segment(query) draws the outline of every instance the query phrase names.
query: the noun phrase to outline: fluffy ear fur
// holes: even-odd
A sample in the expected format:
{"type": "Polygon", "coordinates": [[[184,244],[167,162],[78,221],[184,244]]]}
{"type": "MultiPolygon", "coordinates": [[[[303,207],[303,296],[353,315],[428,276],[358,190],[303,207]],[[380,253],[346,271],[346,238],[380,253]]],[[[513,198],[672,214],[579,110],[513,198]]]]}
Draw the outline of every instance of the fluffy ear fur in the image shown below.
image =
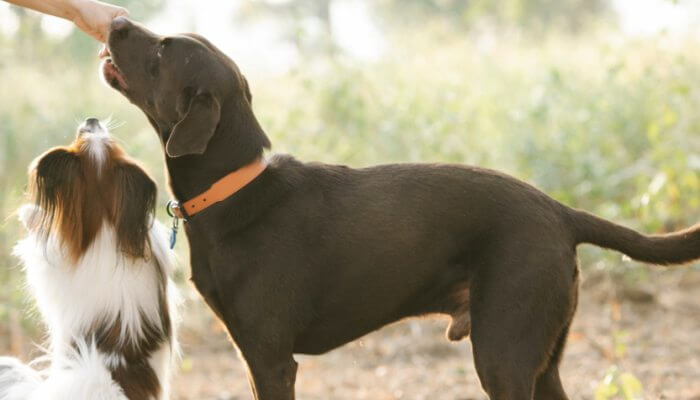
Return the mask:
{"type": "Polygon", "coordinates": [[[144,257],[146,253],[146,243],[148,243],[148,233],[151,226],[155,208],[157,189],[155,182],[136,165],[128,163],[124,163],[115,169],[114,183],[117,191],[114,197],[113,216],[113,221],[117,234],[118,246],[125,253],[133,257],[144,257]]]}
{"type": "Polygon", "coordinates": [[[166,154],[172,158],[194,154],[203,154],[219,123],[221,112],[220,101],[208,92],[192,93],[195,89],[189,87],[180,97],[178,107],[184,116],[173,128],[166,144],[166,154]]]}
{"type": "Polygon", "coordinates": [[[23,204],[17,211],[17,215],[19,220],[27,230],[31,232],[35,232],[39,226],[42,216],[41,209],[33,204],[23,204]]]}
{"type": "Polygon", "coordinates": [[[41,157],[33,169],[30,181],[30,190],[33,196],[35,205],[44,211],[29,224],[39,229],[46,239],[52,232],[56,232],[62,240],[62,244],[67,248],[68,256],[76,260],[80,257],[93,241],[99,230],[103,221],[103,212],[96,197],[98,190],[95,182],[89,182],[83,171],[80,158],[70,151],[61,148],[52,150],[41,157]],[[96,199],[86,204],[85,199],[96,199]]]}

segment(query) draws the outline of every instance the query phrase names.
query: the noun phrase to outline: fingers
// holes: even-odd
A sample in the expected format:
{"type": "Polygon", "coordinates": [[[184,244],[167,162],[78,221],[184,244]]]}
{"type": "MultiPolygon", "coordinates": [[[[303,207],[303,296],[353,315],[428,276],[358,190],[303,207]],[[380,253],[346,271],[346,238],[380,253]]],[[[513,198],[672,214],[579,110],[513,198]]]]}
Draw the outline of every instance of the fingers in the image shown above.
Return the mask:
{"type": "MultiPolygon", "coordinates": [[[[105,4],[103,2],[106,11],[103,20],[98,23],[97,30],[88,33],[104,44],[109,36],[109,30],[113,19],[120,16],[129,17],[129,12],[126,8],[105,4]]],[[[105,44],[103,45],[98,53],[98,58],[103,58],[109,56],[109,51],[105,44]]]]}
{"type": "Polygon", "coordinates": [[[104,43],[108,37],[111,23],[114,18],[121,16],[129,16],[128,10],[122,7],[112,5],[104,2],[88,0],[88,1],[79,2],[76,12],[76,15],[72,18],[74,23],[83,31],[97,40],[104,43]]]}
{"type": "Polygon", "coordinates": [[[103,45],[98,53],[98,58],[104,58],[110,56],[110,53],[106,45],[103,45]]]}

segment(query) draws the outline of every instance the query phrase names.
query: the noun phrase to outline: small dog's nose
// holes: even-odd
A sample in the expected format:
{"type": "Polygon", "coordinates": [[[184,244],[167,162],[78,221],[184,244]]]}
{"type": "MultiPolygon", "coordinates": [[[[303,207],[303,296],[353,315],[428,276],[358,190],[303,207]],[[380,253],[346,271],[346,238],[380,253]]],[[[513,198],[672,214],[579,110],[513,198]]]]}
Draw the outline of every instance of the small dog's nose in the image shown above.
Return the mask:
{"type": "Polygon", "coordinates": [[[90,117],[85,120],[85,125],[90,127],[94,127],[98,126],[100,122],[99,119],[98,119],[94,117],[90,117]]]}
{"type": "Polygon", "coordinates": [[[96,133],[102,131],[102,127],[101,127],[99,119],[92,117],[88,117],[84,122],[78,129],[79,133],[96,133]]]}
{"type": "Polygon", "coordinates": [[[131,23],[128,19],[128,18],[121,16],[117,16],[119,17],[114,18],[111,23],[111,30],[122,30],[128,27],[131,23]]]}

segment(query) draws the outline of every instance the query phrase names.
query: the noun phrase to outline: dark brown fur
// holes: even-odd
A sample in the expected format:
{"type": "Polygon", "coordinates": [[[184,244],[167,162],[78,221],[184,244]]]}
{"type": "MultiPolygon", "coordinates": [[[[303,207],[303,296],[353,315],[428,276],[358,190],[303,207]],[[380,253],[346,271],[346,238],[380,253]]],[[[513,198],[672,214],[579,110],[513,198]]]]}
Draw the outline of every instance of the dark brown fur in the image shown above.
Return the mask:
{"type": "MultiPolygon", "coordinates": [[[[577,301],[576,245],[585,242],[619,250],[638,260],[663,264],[687,262],[700,257],[700,226],[671,235],[647,236],[562,205],[533,187],[496,171],[457,165],[421,164],[386,165],[360,169],[316,163],[302,163],[288,156],[274,156],[265,172],[238,193],[196,215],[185,225],[191,252],[192,281],[217,315],[224,321],[250,372],[252,390],[257,400],[293,400],[297,353],[321,354],[403,317],[439,313],[453,316],[448,335],[452,340],[471,334],[475,363],[482,384],[491,399],[566,399],[557,368],[577,301]]],[[[214,181],[259,157],[270,143],[253,115],[248,84],[233,62],[200,36],[190,34],[163,38],[124,18],[115,19],[108,44],[114,61],[129,88],[112,79],[111,85],[144,111],[162,141],[173,194],[183,202],[206,190],[214,181]],[[215,103],[198,117],[190,110],[215,103]]]]}

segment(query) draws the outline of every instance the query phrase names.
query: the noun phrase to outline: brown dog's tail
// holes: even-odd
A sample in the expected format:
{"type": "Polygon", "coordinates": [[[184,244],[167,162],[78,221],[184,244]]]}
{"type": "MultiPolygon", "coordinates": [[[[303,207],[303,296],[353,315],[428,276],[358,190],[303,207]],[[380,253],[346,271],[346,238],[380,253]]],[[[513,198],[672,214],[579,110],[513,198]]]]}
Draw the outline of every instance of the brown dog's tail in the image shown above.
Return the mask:
{"type": "Polygon", "coordinates": [[[619,251],[638,261],[662,265],[679,264],[686,263],[700,258],[700,224],[684,230],[672,233],[659,235],[645,235],[582,211],[578,210],[569,210],[573,228],[575,243],[589,243],[602,247],[619,251]]]}

